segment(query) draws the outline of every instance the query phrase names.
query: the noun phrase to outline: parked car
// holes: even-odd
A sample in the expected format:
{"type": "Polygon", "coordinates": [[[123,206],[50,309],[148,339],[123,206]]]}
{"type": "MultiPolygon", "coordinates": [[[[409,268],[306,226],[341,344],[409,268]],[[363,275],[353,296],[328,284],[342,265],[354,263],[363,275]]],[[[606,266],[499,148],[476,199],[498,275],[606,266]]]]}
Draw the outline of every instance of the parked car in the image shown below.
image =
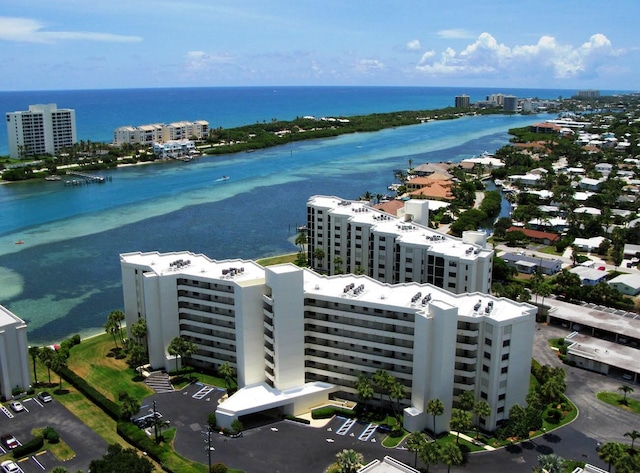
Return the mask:
{"type": "Polygon", "coordinates": [[[7,460],[0,463],[0,469],[1,467],[3,473],[23,473],[23,470],[14,462],[10,460],[7,460]]]}
{"type": "Polygon", "coordinates": [[[24,411],[24,407],[20,401],[12,401],[10,404],[11,409],[15,412],[19,412],[24,411]]]}
{"type": "MultiPolygon", "coordinates": [[[[152,413],[131,420],[135,425],[142,429],[152,426],[154,421],[153,420],[154,414],[152,413]]],[[[155,414],[156,418],[160,419],[163,417],[161,413],[156,411],[155,414]]]]}
{"type": "Polygon", "coordinates": [[[7,434],[0,437],[0,440],[5,447],[10,450],[11,450],[19,446],[20,446],[20,444],[14,436],[10,434],[7,434]]]}
{"type": "Polygon", "coordinates": [[[39,393],[38,393],[37,397],[43,402],[47,403],[52,401],[52,397],[47,391],[43,391],[39,393]]]}

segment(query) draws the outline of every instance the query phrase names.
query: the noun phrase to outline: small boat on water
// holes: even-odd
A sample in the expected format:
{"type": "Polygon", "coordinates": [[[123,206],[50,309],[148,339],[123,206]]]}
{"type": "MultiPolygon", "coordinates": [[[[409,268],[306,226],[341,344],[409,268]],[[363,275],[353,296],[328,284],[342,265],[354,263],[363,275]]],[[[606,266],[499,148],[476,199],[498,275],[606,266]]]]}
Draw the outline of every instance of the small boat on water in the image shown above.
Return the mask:
{"type": "Polygon", "coordinates": [[[23,240],[19,240],[15,242],[15,244],[20,245],[24,244],[24,241],[23,240]]]}
{"type": "Polygon", "coordinates": [[[225,175],[221,177],[216,180],[217,181],[225,181],[230,179],[230,176],[225,175]]]}
{"type": "Polygon", "coordinates": [[[61,179],[61,177],[57,175],[50,175],[43,178],[47,181],[60,181],[61,179]]]}

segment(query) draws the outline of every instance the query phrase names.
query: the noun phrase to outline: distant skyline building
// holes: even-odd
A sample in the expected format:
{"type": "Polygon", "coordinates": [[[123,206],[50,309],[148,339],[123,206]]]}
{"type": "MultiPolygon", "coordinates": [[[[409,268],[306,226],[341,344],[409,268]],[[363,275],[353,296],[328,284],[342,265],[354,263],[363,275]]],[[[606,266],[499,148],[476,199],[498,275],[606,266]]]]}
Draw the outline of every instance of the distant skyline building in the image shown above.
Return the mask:
{"type": "Polygon", "coordinates": [[[28,156],[36,156],[48,154],[53,155],[61,149],[70,147],[77,142],[77,137],[75,117],[75,109],[58,109],[56,104],[31,104],[28,111],[6,112],[6,116],[9,150],[9,154],[12,159],[22,159],[28,156]]]}
{"type": "Polygon", "coordinates": [[[582,98],[599,98],[600,96],[600,90],[588,89],[586,90],[579,90],[576,95],[577,97],[582,98]]]}
{"type": "Polygon", "coordinates": [[[470,105],[470,97],[465,94],[461,94],[463,95],[456,96],[455,99],[455,108],[468,108],[470,105]]]}
{"type": "Polygon", "coordinates": [[[116,145],[129,144],[136,144],[151,145],[155,142],[160,143],[171,141],[177,141],[194,138],[203,139],[207,137],[209,132],[209,123],[204,120],[198,120],[193,122],[185,121],[175,122],[168,124],[159,123],[136,126],[125,126],[117,128],[114,132],[114,139],[113,143],[116,145]]]}
{"type": "Polygon", "coordinates": [[[517,97],[512,95],[508,95],[503,97],[503,108],[505,111],[512,112],[517,112],[518,110],[518,99],[517,97]]]}

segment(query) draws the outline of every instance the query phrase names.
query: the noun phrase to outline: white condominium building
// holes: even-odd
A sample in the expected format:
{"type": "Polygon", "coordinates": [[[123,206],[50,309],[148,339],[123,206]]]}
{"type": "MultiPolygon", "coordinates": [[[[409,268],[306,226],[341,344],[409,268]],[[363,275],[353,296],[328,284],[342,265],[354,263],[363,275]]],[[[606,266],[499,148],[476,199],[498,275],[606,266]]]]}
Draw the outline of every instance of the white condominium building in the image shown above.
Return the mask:
{"type": "Polygon", "coordinates": [[[114,132],[114,145],[131,144],[142,144],[150,145],[155,142],[177,141],[194,137],[197,139],[202,139],[207,137],[209,130],[209,122],[202,120],[198,120],[193,122],[185,121],[164,124],[160,123],[143,125],[135,127],[131,126],[125,126],[117,128],[114,132]]]}
{"type": "Polygon", "coordinates": [[[26,323],[4,307],[0,305],[0,395],[5,399],[11,399],[13,396],[13,388],[19,388],[25,391],[31,386],[29,364],[29,358],[27,338],[27,327],[26,323]]]}
{"type": "Polygon", "coordinates": [[[68,148],[77,142],[75,115],[75,109],[58,109],[56,104],[39,104],[30,106],[28,111],[19,111],[6,113],[6,118],[10,158],[15,159],[21,159],[26,157],[49,154],[53,155],[62,148],[68,148]]]}
{"type": "Polygon", "coordinates": [[[372,208],[367,202],[352,201],[330,196],[312,196],[307,203],[308,259],[310,266],[318,271],[330,274],[349,273],[365,274],[375,279],[388,283],[411,282],[430,283],[455,293],[476,292],[490,293],[493,257],[494,251],[487,247],[486,236],[483,232],[464,232],[462,239],[444,234],[428,227],[428,200],[410,200],[405,203],[403,219],[372,208]]]}
{"type": "Polygon", "coordinates": [[[125,314],[128,328],[141,317],[147,321],[150,363],[154,369],[173,369],[175,361],[166,351],[172,338],[183,336],[199,347],[188,363],[214,369],[227,362],[236,370],[239,390],[216,408],[218,425],[230,427],[232,420],[254,413],[277,408],[284,414],[298,415],[326,402],[330,394],[339,391],[340,396],[357,400],[356,382],[360,374],[371,376],[381,369],[389,373],[405,386],[405,397],[400,401],[404,410],[405,428],[414,431],[433,426],[433,417],[426,413],[427,402],[435,397],[443,401],[446,413],[436,419],[438,432],[448,430],[452,405],[461,391],[472,390],[477,400],[486,399],[492,407],[491,415],[480,420],[481,425],[491,431],[500,420],[507,419],[510,406],[524,403],[528,390],[533,341],[535,308],[530,305],[478,293],[457,295],[429,284],[415,283],[387,284],[365,276],[347,275],[326,276],[288,264],[263,267],[252,261],[233,260],[217,261],[200,254],[186,253],[137,253],[121,254],[125,314]]]}
{"type": "Polygon", "coordinates": [[[163,158],[176,158],[186,156],[194,153],[196,149],[194,142],[186,139],[180,140],[171,140],[161,143],[153,142],[153,150],[154,154],[163,158]]]}

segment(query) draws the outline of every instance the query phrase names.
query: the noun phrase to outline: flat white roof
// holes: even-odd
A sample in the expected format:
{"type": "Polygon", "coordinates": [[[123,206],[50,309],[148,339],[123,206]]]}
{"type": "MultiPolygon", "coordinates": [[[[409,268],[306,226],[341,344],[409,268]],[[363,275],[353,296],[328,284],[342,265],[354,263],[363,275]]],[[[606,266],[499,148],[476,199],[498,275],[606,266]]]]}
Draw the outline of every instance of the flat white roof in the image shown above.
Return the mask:
{"type": "Polygon", "coordinates": [[[226,260],[213,260],[202,254],[197,254],[186,251],[168,253],[150,252],[143,253],[139,252],[120,254],[121,261],[133,265],[143,266],[159,275],[165,275],[173,273],[193,276],[198,278],[223,279],[244,282],[251,280],[264,280],[264,267],[251,260],[232,259],[226,260]]]}
{"type": "Polygon", "coordinates": [[[304,269],[304,290],[307,297],[314,295],[319,299],[327,300],[332,299],[336,302],[384,309],[405,308],[409,311],[421,312],[427,315],[430,303],[442,303],[457,308],[459,316],[476,318],[487,317],[497,321],[504,321],[516,318],[529,313],[534,310],[533,306],[481,293],[471,293],[455,294],[430,284],[422,284],[413,282],[390,285],[365,276],[351,275],[340,275],[328,276],[320,275],[310,270],[304,269]],[[487,306],[492,308],[486,313],[487,306]]]}
{"type": "Polygon", "coordinates": [[[636,348],[629,347],[613,342],[589,336],[575,332],[565,339],[570,343],[574,343],[568,349],[568,353],[574,353],[575,355],[590,359],[612,366],[636,373],[640,373],[640,366],[637,361],[639,352],[636,348]]]}
{"type": "Polygon", "coordinates": [[[274,388],[265,383],[261,383],[253,385],[247,386],[237,391],[225,401],[218,405],[216,411],[228,412],[240,416],[245,415],[289,404],[297,398],[315,394],[321,392],[336,390],[336,386],[328,383],[318,382],[310,382],[301,386],[281,391],[274,388]]]}
{"type": "Polygon", "coordinates": [[[16,324],[24,324],[24,321],[18,317],[6,308],[0,304],[0,328],[9,325],[16,324]]]}
{"type": "Polygon", "coordinates": [[[477,259],[480,253],[484,255],[492,250],[484,248],[477,244],[463,243],[462,239],[449,235],[411,221],[406,222],[387,213],[370,207],[367,202],[351,201],[332,196],[313,196],[309,201],[311,205],[330,208],[332,214],[346,216],[355,222],[370,225],[377,232],[387,234],[397,235],[397,241],[409,244],[438,247],[436,252],[449,256],[477,259]],[[472,252],[467,252],[468,248],[472,248],[472,252]]]}

